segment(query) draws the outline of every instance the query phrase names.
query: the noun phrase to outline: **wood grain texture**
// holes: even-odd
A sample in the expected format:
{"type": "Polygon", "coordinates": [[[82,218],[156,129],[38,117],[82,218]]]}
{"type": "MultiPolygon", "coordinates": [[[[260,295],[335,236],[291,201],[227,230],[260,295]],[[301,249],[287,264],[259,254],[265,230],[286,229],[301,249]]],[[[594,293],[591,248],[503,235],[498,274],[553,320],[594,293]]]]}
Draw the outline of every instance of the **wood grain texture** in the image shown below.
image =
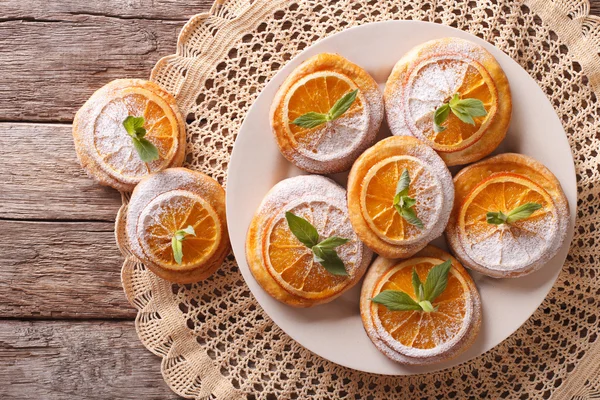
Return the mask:
{"type": "Polygon", "coordinates": [[[139,341],[132,321],[106,322],[82,322],[75,324],[67,322],[50,322],[38,323],[0,320],[0,398],[4,400],[23,399],[27,398],[48,400],[63,399],[172,399],[178,398],[164,382],[160,373],[160,359],[147,351],[139,341]]]}
{"type": "Polygon", "coordinates": [[[92,1],[75,0],[45,1],[3,0],[2,5],[2,19],[73,19],[99,15],[109,17],[143,19],[187,21],[190,17],[198,13],[208,11],[215,0],[114,0],[92,1]]]}
{"type": "Polygon", "coordinates": [[[0,220],[0,304],[0,318],[124,318],[133,319],[137,312],[127,301],[121,286],[120,271],[123,260],[116,246],[113,230],[115,224],[108,222],[40,222],[0,220]]]}
{"type": "Polygon", "coordinates": [[[94,220],[113,221],[121,204],[121,199],[118,191],[97,184],[83,171],[77,159],[73,143],[70,125],[28,124],[0,123],[0,192],[0,218],[17,219],[68,220],[94,220]]]}
{"type": "MultiPolygon", "coordinates": [[[[9,17],[5,17],[5,0],[2,4],[3,11],[0,22],[0,121],[72,121],[75,112],[96,89],[116,78],[148,78],[151,69],[158,59],[175,51],[178,32],[192,12],[190,4],[180,12],[174,1],[162,3],[158,18],[150,15],[149,1],[127,2],[116,0],[105,2],[101,1],[35,2],[38,6],[30,7],[31,2],[9,0],[9,17]],[[161,15],[166,16],[169,7],[173,19],[161,20],[161,15]],[[115,16],[120,10],[127,10],[127,18],[115,16]],[[76,10],[68,13],[70,5],[76,10]],[[143,17],[135,16],[138,11],[143,17]]],[[[196,3],[197,12],[205,11],[207,1],[196,3]]]]}

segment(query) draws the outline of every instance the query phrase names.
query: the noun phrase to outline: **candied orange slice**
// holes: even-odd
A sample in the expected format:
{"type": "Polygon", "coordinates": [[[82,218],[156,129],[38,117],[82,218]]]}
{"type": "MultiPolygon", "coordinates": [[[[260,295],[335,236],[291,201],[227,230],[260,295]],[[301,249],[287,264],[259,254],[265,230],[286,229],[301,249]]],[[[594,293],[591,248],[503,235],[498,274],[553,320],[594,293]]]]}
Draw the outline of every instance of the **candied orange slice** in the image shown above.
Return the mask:
{"type": "MultiPolygon", "coordinates": [[[[271,221],[265,237],[264,256],[268,272],[283,289],[297,296],[308,299],[324,299],[337,293],[348,285],[348,277],[333,275],[313,259],[313,252],[300,242],[292,233],[283,214],[278,212],[271,221]]],[[[354,239],[335,249],[344,263],[346,270],[350,272],[359,267],[354,264],[362,261],[357,255],[360,251],[361,244],[350,230],[346,213],[332,204],[318,199],[301,201],[290,207],[288,211],[309,221],[318,231],[322,240],[335,235],[349,239],[354,239]]]]}
{"type": "Polygon", "coordinates": [[[138,229],[140,233],[139,242],[146,256],[154,263],[164,268],[176,270],[184,270],[195,267],[205,262],[214,255],[221,240],[221,226],[217,214],[208,202],[192,192],[184,190],[174,190],[162,194],[153,199],[143,210],[140,216],[138,229]],[[183,259],[181,265],[175,261],[171,245],[171,241],[176,232],[186,228],[191,225],[194,229],[196,235],[187,235],[182,242],[183,259]]]}
{"type": "Polygon", "coordinates": [[[487,268],[506,270],[520,270],[537,261],[553,246],[559,231],[559,220],[556,206],[551,196],[544,188],[522,175],[506,172],[492,174],[476,186],[465,198],[458,214],[458,232],[462,248],[473,261],[487,268]],[[511,223],[498,225],[487,223],[486,213],[500,211],[506,214],[525,203],[538,203],[543,207],[526,218],[511,223]]]}
{"type": "Polygon", "coordinates": [[[415,67],[407,78],[405,108],[409,128],[415,136],[424,140],[437,151],[450,152],[461,150],[468,147],[481,138],[485,131],[489,120],[493,119],[497,106],[497,91],[490,75],[480,63],[459,55],[440,57],[433,57],[426,59],[415,67]],[[434,111],[443,104],[448,103],[457,92],[463,98],[471,98],[481,100],[488,115],[474,118],[475,125],[471,125],[462,121],[451,112],[446,122],[441,125],[447,129],[440,132],[434,132],[433,117],[434,111]]]}
{"type": "Polygon", "coordinates": [[[438,180],[421,160],[415,157],[406,155],[399,155],[384,159],[372,167],[365,176],[362,188],[361,206],[365,220],[373,231],[383,240],[392,244],[408,244],[416,242],[429,232],[441,209],[442,195],[442,189],[438,180]],[[421,219],[424,225],[422,229],[408,223],[396,210],[393,203],[397,185],[401,175],[405,169],[409,172],[411,180],[409,191],[409,196],[416,199],[417,203],[414,207],[417,217],[421,219]]]}
{"type": "MultiPolygon", "coordinates": [[[[442,347],[456,337],[467,324],[466,320],[470,288],[462,275],[452,268],[449,275],[447,289],[432,303],[436,311],[431,312],[417,311],[390,311],[387,307],[373,303],[371,307],[375,325],[387,332],[393,340],[408,348],[423,349],[432,349],[442,347]]],[[[373,293],[373,297],[385,290],[400,290],[410,295],[416,300],[411,278],[414,267],[422,282],[426,280],[428,272],[436,265],[442,264],[444,260],[427,257],[415,257],[398,264],[381,277],[373,293]]]]}
{"type": "Polygon", "coordinates": [[[289,89],[286,99],[286,117],[285,121],[290,136],[300,152],[314,157],[318,154],[319,159],[326,159],[340,156],[340,149],[354,149],[354,142],[360,141],[369,124],[369,115],[364,106],[365,101],[364,97],[360,92],[351,106],[342,116],[337,119],[313,128],[306,128],[293,124],[294,119],[310,112],[327,114],[335,103],[346,94],[357,89],[357,85],[345,75],[331,71],[321,71],[309,75],[300,80],[289,89]]]}

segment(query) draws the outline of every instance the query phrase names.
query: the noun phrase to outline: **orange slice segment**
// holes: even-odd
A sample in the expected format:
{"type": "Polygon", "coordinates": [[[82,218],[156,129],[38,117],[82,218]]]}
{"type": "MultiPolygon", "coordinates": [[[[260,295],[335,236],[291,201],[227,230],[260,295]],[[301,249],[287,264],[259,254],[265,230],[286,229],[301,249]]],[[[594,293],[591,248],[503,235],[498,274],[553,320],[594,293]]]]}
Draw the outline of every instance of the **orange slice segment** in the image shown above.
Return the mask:
{"type": "Polygon", "coordinates": [[[117,92],[110,92],[107,102],[101,110],[95,121],[93,132],[93,144],[99,163],[110,175],[123,182],[136,182],[149,173],[163,169],[169,165],[177,150],[180,132],[176,116],[171,108],[161,97],[144,87],[131,86],[117,92]],[[142,161],[133,146],[132,140],[123,126],[123,122],[127,116],[144,117],[145,121],[144,127],[147,131],[145,138],[151,142],[159,149],[159,159],[148,163],[142,161]]]}
{"type": "Polygon", "coordinates": [[[405,107],[409,128],[415,136],[425,141],[437,151],[446,152],[452,152],[461,150],[471,145],[482,137],[488,124],[494,117],[497,107],[497,90],[491,77],[482,65],[463,56],[454,56],[432,57],[417,65],[411,72],[407,81],[405,107]],[[462,98],[474,98],[482,101],[487,112],[487,116],[474,118],[475,126],[463,122],[451,112],[448,119],[443,125],[446,129],[441,132],[434,132],[433,115],[436,109],[450,100],[458,92],[462,98]]]}
{"type": "Polygon", "coordinates": [[[347,217],[342,210],[326,202],[317,200],[301,202],[290,207],[288,211],[309,221],[316,228],[320,235],[320,240],[336,235],[351,240],[345,244],[336,248],[338,255],[344,262],[345,267],[350,276],[337,276],[330,273],[322,266],[313,260],[312,251],[305,246],[292,234],[282,213],[278,213],[270,223],[263,248],[266,267],[271,276],[288,292],[307,299],[322,299],[338,293],[348,282],[357,268],[359,243],[351,229],[347,217]]]}
{"type": "Polygon", "coordinates": [[[465,251],[475,262],[492,269],[520,269],[542,257],[555,240],[559,228],[557,211],[553,200],[546,190],[531,180],[521,175],[510,173],[496,173],[484,180],[467,195],[461,207],[458,219],[459,229],[459,237],[465,251]],[[486,222],[486,213],[501,211],[506,214],[517,207],[530,202],[541,204],[542,208],[534,212],[530,217],[508,224],[497,225],[486,222]]]}
{"type": "Polygon", "coordinates": [[[369,125],[369,115],[364,96],[359,92],[351,107],[339,118],[313,128],[304,128],[291,123],[297,118],[310,112],[327,114],[336,101],[357,88],[356,84],[346,76],[332,71],[323,71],[307,75],[290,88],[287,94],[285,102],[285,109],[287,132],[292,141],[301,153],[323,161],[340,157],[344,155],[344,151],[350,152],[362,138],[369,125]]]}
{"type": "MultiPolygon", "coordinates": [[[[383,336],[384,341],[393,348],[399,344],[407,348],[435,351],[439,351],[450,342],[457,339],[463,330],[467,328],[469,315],[468,311],[471,299],[469,286],[461,274],[453,267],[449,273],[447,288],[440,296],[433,301],[434,311],[430,312],[418,311],[390,311],[387,307],[375,303],[371,303],[371,313],[374,324],[388,334],[383,336]]],[[[417,257],[402,262],[383,275],[375,286],[372,297],[385,290],[401,290],[408,294],[416,300],[412,282],[412,271],[414,267],[422,282],[426,281],[428,272],[436,265],[443,263],[441,259],[426,257],[417,257]]]]}
{"type": "Polygon", "coordinates": [[[363,183],[361,197],[361,206],[365,220],[373,231],[383,240],[392,244],[408,244],[418,241],[430,231],[440,212],[443,198],[441,186],[437,178],[420,159],[412,156],[401,155],[387,158],[374,165],[368,172],[363,183]],[[417,217],[421,219],[424,225],[423,230],[406,222],[395,209],[393,202],[395,196],[397,184],[404,169],[408,170],[411,180],[409,191],[409,196],[417,200],[414,207],[417,217]]]}
{"type": "Polygon", "coordinates": [[[146,206],[140,215],[138,232],[142,232],[139,237],[140,244],[147,257],[155,263],[165,268],[180,270],[192,268],[203,263],[213,255],[217,248],[220,241],[222,230],[216,212],[207,202],[197,195],[191,192],[182,190],[175,190],[159,195],[146,206]],[[182,242],[183,259],[181,265],[177,264],[174,258],[171,243],[172,238],[177,231],[188,227],[190,225],[194,228],[195,236],[188,234],[182,242]]]}

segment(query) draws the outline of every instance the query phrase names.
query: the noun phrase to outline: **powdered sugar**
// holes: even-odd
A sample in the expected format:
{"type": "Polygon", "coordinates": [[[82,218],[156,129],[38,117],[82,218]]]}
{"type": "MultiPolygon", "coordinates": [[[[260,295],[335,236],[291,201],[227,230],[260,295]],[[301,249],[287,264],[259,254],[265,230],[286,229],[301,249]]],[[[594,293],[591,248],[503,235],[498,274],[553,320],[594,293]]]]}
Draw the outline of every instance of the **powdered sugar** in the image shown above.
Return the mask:
{"type": "MultiPolygon", "coordinates": [[[[334,290],[341,292],[346,289],[350,283],[354,283],[364,273],[373,253],[359,240],[348,219],[345,190],[328,178],[314,175],[309,175],[285,179],[274,186],[263,200],[257,212],[257,216],[261,216],[270,223],[259,227],[258,238],[270,236],[279,224],[286,225],[285,212],[289,211],[310,221],[318,231],[321,241],[334,235],[351,240],[347,243],[336,248],[339,256],[343,261],[349,275],[348,278],[340,279],[334,290]]],[[[327,273],[321,266],[314,268],[312,266],[306,274],[320,274],[327,273]]],[[[303,253],[311,253],[309,248],[300,248],[303,253]]],[[[304,279],[315,279],[315,275],[304,279]]],[[[264,264],[271,262],[263,259],[264,264]]]]}
{"type": "Polygon", "coordinates": [[[484,49],[471,42],[459,39],[454,38],[427,42],[410,52],[397,63],[386,85],[385,97],[386,111],[389,126],[394,135],[408,135],[417,137],[431,144],[430,138],[433,134],[433,117],[434,111],[451,98],[458,90],[462,84],[467,70],[471,61],[478,61],[489,56],[484,49]]]}
{"type": "Polygon", "coordinates": [[[140,244],[139,238],[145,234],[141,229],[140,219],[143,212],[146,218],[152,217],[156,219],[160,217],[160,213],[165,210],[161,207],[153,207],[146,209],[151,203],[156,198],[164,193],[176,191],[179,193],[184,192],[192,192],[194,197],[200,197],[209,199],[214,198],[218,198],[220,193],[222,193],[222,189],[217,182],[199,173],[182,168],[172,168],[156,173],[145,178],[138,184],[132,194],[128,207],[126,230],[131,250],[135,254],[145,254],[140,244]]]}

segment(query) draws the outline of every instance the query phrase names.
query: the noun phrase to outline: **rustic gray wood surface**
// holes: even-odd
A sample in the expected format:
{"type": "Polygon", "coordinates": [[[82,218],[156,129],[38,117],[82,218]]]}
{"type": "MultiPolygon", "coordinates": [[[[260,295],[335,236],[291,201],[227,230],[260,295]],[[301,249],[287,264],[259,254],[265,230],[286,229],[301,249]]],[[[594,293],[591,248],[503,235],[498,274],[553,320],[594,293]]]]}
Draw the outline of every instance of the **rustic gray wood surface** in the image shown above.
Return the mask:
{"type": "MultiPolygon", "coordinates": [[[[151,68],[159,58],[175,51],[178,31],[191,15],[209,10],[213,0],[76,0],[46,1],[2,0],[0,20],[0,244],[0,399],[36,399],[161,399],[176,398],[160,377],[160,359],[145,350],[137,338],[133,323],[135,312],[127,303],[120,285],[121,259],[114,243],[113,223],[121,201],[117,192],[100,186],[89,179],[78,165],[72,142],[70,123],[75,112],[93,91],[113,79],[125,77],[148,77],[151,68]]],[[[600,0],[592,0],[592,14],[600,15],[600,0]]]]}

